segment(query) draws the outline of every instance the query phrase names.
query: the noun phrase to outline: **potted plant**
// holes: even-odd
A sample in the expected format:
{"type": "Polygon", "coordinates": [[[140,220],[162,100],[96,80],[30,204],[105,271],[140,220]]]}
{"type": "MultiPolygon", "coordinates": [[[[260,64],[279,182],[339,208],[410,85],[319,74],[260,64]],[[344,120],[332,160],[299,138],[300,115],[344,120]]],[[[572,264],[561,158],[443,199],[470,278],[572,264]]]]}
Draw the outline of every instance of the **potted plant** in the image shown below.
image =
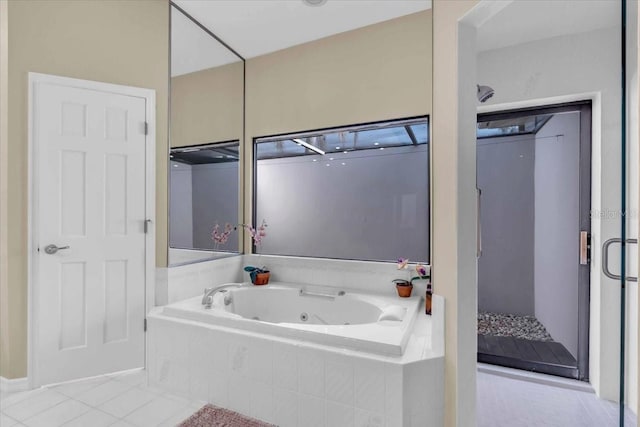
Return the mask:
{"type": "MultiPolygon", "coordinates": [[[[413,289],[413,285],[410,280],[400,279],[396,279],[392,281],[396,285],[397,295],[403,298],[410,297],[413,289]]],[[[409,260],[405,258],[399,258],[397,261],[397,270],[407,270],[408,266],[409,260]]]]}
{"type": "MultiPolygon", "coordinates": [[[[396,286],[397,292],[400,297],[410,297],[413,289],[414,281],[419,280],[424,280],[429,279],[429,277],[426,266],[419,263],[417,263],[414,269],[418,276],[410,277],[411,275],[409,272],[408,275],[409,279],[396,279],[392,281],[396,286]]],[[[397,261],[397,270],[409,270],[409,260],[405,258],[399,258],[397,261]]]]}
{"type": "Polygon", "coordinates": [[[398,296],[403,297],[403,298],[410,297],[413,289],[413,285],[408,281],[403,279],[396,279],[392,281],[395,283],[398,296]]]}
{"type": "Polygon", "coordinates": [[[254,285],[264,285],[268,284],[270,277],[270,271],[265,267],[260,267],[248,266],[244,268],[244,271],[249,272],[250,277],[251,281],[254,285]]]}
{"type": "MultiPolygon", "coordinates": [[[[250,273],[251,282],[255,285],[264,285],[268,284],[270,277],[270,272],[265,266],[261,267],[248,266],[243,269],[250,273]]],[[[268,225],[264,219],[257,229],[250,225],[244,224],[239,225],[248,231],[257,248],[260,246],[264,237],[266,237],[266,229],[268,225]]]]}

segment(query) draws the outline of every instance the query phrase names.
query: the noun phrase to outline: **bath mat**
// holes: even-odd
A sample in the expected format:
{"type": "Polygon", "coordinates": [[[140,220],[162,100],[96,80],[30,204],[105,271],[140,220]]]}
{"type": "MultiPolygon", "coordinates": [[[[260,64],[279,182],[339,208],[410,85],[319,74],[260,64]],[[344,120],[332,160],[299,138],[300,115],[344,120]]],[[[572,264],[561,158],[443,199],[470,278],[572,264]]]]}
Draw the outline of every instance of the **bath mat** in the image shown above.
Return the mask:
{"type": "Polygon", "coordinates": [[[180,424],[179,427],[276,427],[273,425],[248,417],[236,412],[208,404],[203,407],[180,424]]]}
{"type": "Polygon", "coordinates": [[[485,312],[478,312],[478,333],[482,335],[505,336],[537,341],[553,341],[553,339],[541,322],[532,316],[526,316],[485,312]]]}

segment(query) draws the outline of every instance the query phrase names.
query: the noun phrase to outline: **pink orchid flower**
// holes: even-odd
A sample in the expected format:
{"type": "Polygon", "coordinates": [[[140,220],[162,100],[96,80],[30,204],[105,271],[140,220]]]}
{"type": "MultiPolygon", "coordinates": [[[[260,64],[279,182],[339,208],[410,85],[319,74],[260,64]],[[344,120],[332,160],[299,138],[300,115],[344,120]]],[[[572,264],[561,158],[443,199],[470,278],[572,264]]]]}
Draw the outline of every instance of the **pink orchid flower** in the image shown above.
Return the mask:
{"type": "Polygon", "coordinates": [[[228,240],[231,233],[234,229],[233,225],[226,223],[224,228],[222,232],[220,232],[220,227],[218,223],[216,223],[212,232],[211,235],[212,240],[217,244],[225,244],[228,240]]]}
{"type": "Polygon", "coordinates": [[[427,270],[425,266],[421,264],[417,264],[415,268],[416,271],[418,275],[422,277],[427,275],[427,270]]]}
{"type": "Polygon", "coordinates": [[[243,224],[242,226],[247,230],[257,246],[260,246],[263,238],[267,236],[266,229],[268,226],[264,218],[261,224],[257,230],[253,227],[249,225],[243,224]]]}
{"type": "Polygon", "coordinates": [[[403,258],[398,258],[397,263],[397,268],[398,270],[407,269],[408,267],[409,259],[403,258]]]}

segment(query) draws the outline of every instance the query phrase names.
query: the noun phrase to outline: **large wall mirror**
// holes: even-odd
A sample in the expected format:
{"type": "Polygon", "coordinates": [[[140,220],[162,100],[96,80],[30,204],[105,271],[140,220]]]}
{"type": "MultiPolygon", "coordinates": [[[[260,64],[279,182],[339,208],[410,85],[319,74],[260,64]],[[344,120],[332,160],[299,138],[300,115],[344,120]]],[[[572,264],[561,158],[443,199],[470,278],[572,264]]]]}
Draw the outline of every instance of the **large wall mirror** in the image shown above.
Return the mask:
{"type": "Polygon", "coordinates": [[[171,5],[171,48],[170,147],[169,257],[169,266],[207,260],[239,253],[242,241],[238,232],[224,233],[240,222],[240,149],[244,134],[243,114],[244,108],[244,60],[221,42],[195,18],[176,5],[171,5]]]}

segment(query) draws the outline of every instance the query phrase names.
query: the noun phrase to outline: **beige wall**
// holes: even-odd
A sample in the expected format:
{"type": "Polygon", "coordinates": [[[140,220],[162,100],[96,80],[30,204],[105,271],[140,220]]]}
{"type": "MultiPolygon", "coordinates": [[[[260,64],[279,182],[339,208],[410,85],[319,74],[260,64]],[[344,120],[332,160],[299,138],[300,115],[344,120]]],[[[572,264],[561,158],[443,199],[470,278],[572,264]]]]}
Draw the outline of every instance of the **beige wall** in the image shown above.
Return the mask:
{"type": "MultiPolygon", "coordinates": [[[[8,169],[8,221],[11,225],[6,236],[8,240],[8,329],[3,328],[2,345],[8,356],[2,363],[0,375],[9,378],[24,377],[27,373],[27,181],[28,174],[27,161],[27,87],[28,71],[155,89],[156,93],[157,197],[156,226],[158,230],[166,230],[167,111],[168,78],[169,5],[167,0],[87,1],[12,1],[7,5],[10,18],[8,33],[9,49],[8,154],[11,159],[8,169]]],[[[157,233],[157,265],[166,265],[166,234],[157,233]]]]}
{"type": "Polygon", "coordinates": [[[426,114],[431,110],[431,12],[425,11],[296,46],[247,60],[247,138],[273,134],[352,124],[426,114]]]}
{"type": "MultiPolygon", "coordinates": [[[[637,358],[636,362],[637,366],[637,375],[636,382],[637,380],[636,390],[638,390],[637,394],[640,394],[640,357],[637,356],[640,355],[640,326],[637,329],[637,337],[636,344],[637,348],[636,352],[637,358]]],[[[636,23],[636,46],[640,46],[640,7],[636,7],[637,14],[636,23]]],[[[636,415],[640,415],[640,396],[636,396],[636,406],[635,411],[636,415]]],[[[637,98],[636,105],[640,105],[640,82],[636,84],[637,91],[636,96],[637,98]]],[[[636,311],[640,310],[640,288],[637,292],[636,307],[636,311]]],[[[636,71],[640,74],[640,55],[636,55],[637,62],[636,65],[636,71]]],[[[637,141],[640,141],[640,125],[636,125],[637,136],[637,141]]],[[[638,213],[639,229],[640,227],[640,206],[638,206],[638,213]]],[[[638,251],[638,264],[640,267],[640,251],[638,251]]],[[[637,116],[636,118],[636,123],[640,120],[637,116]]],[[[640,164],[640,155],[638,159],[638,164],[640,164]]],[[[636,288],[640,285],[636,284],[636,288]]],[[[640,80],[640,75],[637,79],[640,80]]]]}
{"type": "Polygon", "coordinates": [[[241,139],[243,132],[243,61],[171,78],[170,141],[172,147],[178,147],[241,139]]]}
{"type": "MultiPolygon", "coordinates": [[[[429,114],[431,110],[431,11],[425,11],[314,41],[248,60],[246,64],[246,102],[245,179],[252,183],[252,141],[254,137],[429,114]]],[[[251,192],[246,190],[245,207],[245,222],[251,219],[251,192]]]]}
{"type": "Polygon", "coordinates": [[[7,23],[7,1],[0,1],[0,374],[8,369],[10,357],[8,335],[9,329],[8,315],[9,305],[7,271],[8,264],[7,255],[7,197],[8,193],[7,178],[7,145],[8,141],[7,122],[7,103],[8,99],[7,92],[8,88],[7,69],[7,23]]]}
{"type": "Polygon", "coordinates": [[[445,336],[445,426],[475,426],[475,398],[477,283],[476,251],[475,142],[475,103],[470,101],[471,111],[459,111],[458,98],[460,92],[468,93],[470,97],[475,97],[474,79],[469,76],[464,84],[460,78],[459,68],[468,69],[472,74],[475,67],[475,55],[459,55],[458,44],[460,35],[458,25],[459,19],[476,5],[477,0],[433,0],[434,25],[433,62],[434,89],[433,94],[432,144],[433,186],[432,204],[433,214],[433,281],[435,292],[444,296],[446,303],[445,336]]]}

